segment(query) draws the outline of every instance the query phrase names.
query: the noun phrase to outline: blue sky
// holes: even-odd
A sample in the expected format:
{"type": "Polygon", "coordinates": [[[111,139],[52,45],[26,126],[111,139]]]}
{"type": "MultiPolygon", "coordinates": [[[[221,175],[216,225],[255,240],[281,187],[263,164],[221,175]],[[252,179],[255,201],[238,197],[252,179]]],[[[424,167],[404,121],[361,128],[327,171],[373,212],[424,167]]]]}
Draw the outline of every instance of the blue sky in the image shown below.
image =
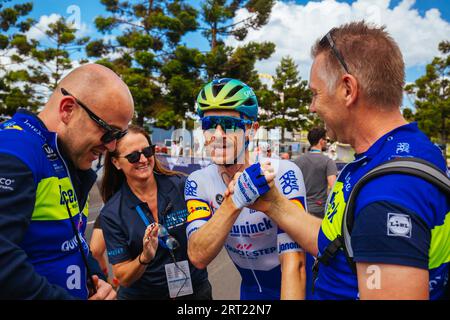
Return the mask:
{"type": "MultiPolygon", "coordinates": [[[[366,0],[346,0],[336,1],[332,0],[314,1],[296,0],[298,1],[283,1],[275,7],[269,24],[261,30],[250,34],[247,41],[274,41],[277,45],[277,51],[272,58],[257,65],[258,70],[263,73],[273,74],[275,67],[282,56],[290,55],[296,60],[303,78],[308,78],[308,72],[310,64],[309,49],[311,42],[329,29],[328,25],[334,23],[338,24],[342,23],[342,15],[347,14],[355,19],[373,11],[374,6],[379,6],[379,22],[387,25],[395,40],[399,42],[407,64],[407,72],[406,81],[411,82],[424,73],[425,67],[437,53],[437,43],[445,38],[450,41],[450,1],[444,0],[374,0],[370,2],[366,0]],[[324,23],[311,22],[318,24],[310,27],[303,24],[303,30],[299,31],[295,29],[298,17],[305,17],[305,11],[307,18],[312,12],[319,17],[323,17],[324,23]],[[334,12],[341,10],[341,16],[333,16],[334,12]],[[296,47],[293,43],[305,41],[296,47]],[[360,9],[360,4],[366,5],[365,9],[360,9]],[[367,9],[367,2],[372,6],[367,9]],[[286,12],[286,19],[281,15],[286,12]],[[293,36],[286,39],[286,34],[293,36]],[[385,9],[385,3],[390,5],[385,9]],[[291,15],[297,11],[297,16],[291,15]]],[[[103,37],[96,30],[93,22],[96,16],[108,14],[99,0],[35,0],[31,16],[37,20],[55,13],[68,18],[72,13],[67,11],[72,5],[79,6],[81,22],[87,28],[83,33],[94,38],[103,37]]],[[[202,50],[208,50],[208,44],[199,33],[190,33],[182,40],[189,45],[197,47],[202,50]]],[[[201,1],[191,0],[191,4],[198,8],[201,1]]],[[[26,2],[25,0],[13,0],[11,4],[26,2]]],[[[230,41],[232,45],[237,43],[230,41]]]]}

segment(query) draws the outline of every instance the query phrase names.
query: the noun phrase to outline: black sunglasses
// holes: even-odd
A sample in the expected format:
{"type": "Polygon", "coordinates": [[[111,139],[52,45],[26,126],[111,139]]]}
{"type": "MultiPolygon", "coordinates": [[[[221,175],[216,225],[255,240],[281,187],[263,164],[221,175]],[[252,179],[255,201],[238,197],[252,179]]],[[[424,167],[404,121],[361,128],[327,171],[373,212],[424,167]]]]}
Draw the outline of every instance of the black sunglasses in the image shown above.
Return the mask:
{"type": "Polygon", "coordinates": [[[125,158],[129,161],[128,162],[132,164],[137,163],[140,159],[142,153],[144,156],[144,157],[148,158],[154,155],[155,151],[155,145],[152,145],[142,149],[142,151],[135,151],[125,156],[122,157],[118,156],[121,158],[125,158]]]}
{"type": "Polygon", "coordinates": [[[65,96],[69,96],[73,98],[79,106],[83,108],[88,114],[91,119],[99,126],[107,132],[101,137],[101,141],[105,144],[107,144],[115,140],[118,140],[127,134],[127,130],[122,131],[116,128],[112,127],[94,113],[83,103],[65,89],[61,87],[61,93],[65,96]]]}
{"type": "Polygon", "coordinates": [[[332,28],[320,41],[319,44],[320,46],[325,47],[330,46],[331,49],[334,55],[347,73],[350,74],[350,73],[343,57],[339,51],[338,51],[334,42],[331,33],[336,29],[332,28]]]}

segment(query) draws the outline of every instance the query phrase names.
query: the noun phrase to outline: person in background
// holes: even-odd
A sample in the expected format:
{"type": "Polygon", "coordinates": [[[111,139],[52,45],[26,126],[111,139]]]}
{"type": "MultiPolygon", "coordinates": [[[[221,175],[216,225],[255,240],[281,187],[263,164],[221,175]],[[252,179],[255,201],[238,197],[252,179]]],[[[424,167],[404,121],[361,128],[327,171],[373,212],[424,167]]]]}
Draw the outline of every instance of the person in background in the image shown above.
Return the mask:
{"type": "Polygon", "coordinates": [[[103,233],[100,222],[101,218],[100,214],[96,219],[94,223],[93,229],[90,241],[90,247],[91,253],[94,258],[98,263],[102,271],[106,278],[108,278],[108,264],[106,256],[106,245],[104,240],[103,233]]]}
{"type": "Polygon", "coordinates": [[[310,144],[309,152],[301,156],[293,162],[301,169],[304,175],[307,197],[308,212],[320,218],[324,218],[325,205],[329,191],[336,180],[337,172],[337,168],[335,162],[331,159],[323,154],[326,150],[327,146],[326,129],[319,127],[311,129],[308,133],[307,138],[310,144]]]}

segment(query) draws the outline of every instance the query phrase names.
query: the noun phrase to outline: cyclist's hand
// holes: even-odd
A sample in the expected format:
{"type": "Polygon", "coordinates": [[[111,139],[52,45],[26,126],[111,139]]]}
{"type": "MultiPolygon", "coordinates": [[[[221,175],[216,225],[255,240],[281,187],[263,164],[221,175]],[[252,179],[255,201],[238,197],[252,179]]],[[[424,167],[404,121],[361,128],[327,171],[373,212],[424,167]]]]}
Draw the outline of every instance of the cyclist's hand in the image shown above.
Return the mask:
{"type": "Polygon", "coordinates": [[[245,169],[243,173],[237,177],[234,187],[230,192],[232,192],[232,199],[237,209],[241,209],[252,204],[261,196],[270,190],[270,186],[269,183],[273,181],[274,177],[273,171],[268,163],[263,165],[256,163],[245,169]]]}
{"type": "Polygon", "coordinates": [[[97,292],[93,296],[89,297],[89,300],[115,300],[116,298],[116,292],[109,283],[105,282],[97,277],[99,276],[93,275],[94,286],[95,286],[97,292]]]}
{"type": "Polygon", "coordinates": [[[147,263],[149,263],[154,257],[156,253],[158,245],[158,230],[159,228],[157,223],[148,226],[145,232],[143,239],[143,241],[142,262],[147,263]]]}
{"type": "Polygon", "coordinates": [[[248,208],[268,214],[270,208],[276,206],[281,200],[281,202],[286,198],[281,194],[276,186],[273,186],[269,191],[259,198],[253,204],[248,206],[248,208]]]}
{"type": "MultiPolygon", "coordinates": [[[[270,162],[271,161],[267,161],[262,164],[261,165],[261,170],[263,173],[269,187],[272,188],[274,185],[274,180],[275,176],[274,169],[270,162]]],[[[225,192],[225,197],[231,196],[234,192],[235,186],[237,181],[242,173],[243,172],[239,172],[234,175],[234,176],[232,180],[229,184],[225,192]]]]}

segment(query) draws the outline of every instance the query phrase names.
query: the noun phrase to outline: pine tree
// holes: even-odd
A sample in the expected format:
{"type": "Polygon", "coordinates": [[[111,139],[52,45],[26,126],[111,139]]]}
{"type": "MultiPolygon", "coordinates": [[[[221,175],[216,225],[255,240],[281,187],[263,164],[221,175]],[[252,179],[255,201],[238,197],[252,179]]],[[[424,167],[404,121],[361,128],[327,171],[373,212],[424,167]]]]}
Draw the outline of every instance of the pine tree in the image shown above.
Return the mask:
{"type": "Polygon", "coordinates": [[[267,87],[263,90],[260,90],[260,104],[263,111],[260,117],[261,123],[269,129],[279,127],[282,129],[281,143],[284,143],[285,137],[285,130],[292,131],[307,128],[312,121],[308,118],[308,107],[311,102],[311,93],[307,85],[307,81],[302,79],[299,75],[298,68],[293,59],[290,56],[282,58],[280,64],[276,69],[276,74],[273,78],[273,83],[271,91],[267,87]]]}
{"type": "Polygon", "coordinates": [[[114,32],[120,34],[114,40],[107,42],[103,40],[92,41],[86,48],[88,56],[103,57],[99,62],[110,67],[122,76],[129,87],[135,102],[135,109],[137,113],[136,123],[143,126],[145,117],[159,120],[159,126],[168,127],[166,119],[170,116],[174,117],[171,125],[176,125],[183,119],[186,112],[193,103],[196,89],[199,85],[198,75],[202,57],[198,49],[190,49],[180,44],[181,39],[187,33],[197,29],[197,11],[183,0],[160,0],[134,1],[100,0],[110,14],[106,17],[98,17],[95,22],[98,30],[106,34],[114,32]]]}
{"type": "MultiPolygon", "coordinates": [[[[29,66],[30,77],[28,81],[38,88],[39,92],[45,97],[56,88],[59,82],[65,74],[76,66],[75,61],[70,57],[74,52],[81,51],[89,40],[89,37],[77,37],[77,30],[74,25],[70,24],[62,17],[55,22],[48,25],[48,30],[45,31],[46,38],[37,47],[31,50],[30,57],[34,60],[29,66]]],[[[81,59],[78,63],[85,63],[86,59],[81,59]]]]}
{"type": "Polygon", "coordinates": [[[26,18],[34,6],[31,2],[9,6],[5,5],[11,1],[4,0],[0,2],[0,28],[2,32],[0,35],[0,115],[13,115],[18,107],[25,107],[34,110],[37,108],[37,103],[33,102],[34,92],[30,85],[27,84],[28,74],[26,70],[21,65],[21,58],[26,55],[35,47],[36,43],[26,41],[25,34],[35,22],[32,18],[26,18]]]}
{"type": "Polygon", "coordinates": [[[209,80],[215,77],[229,77],[236,78],[246,83],[256,90],[260,88],[261,84],[259,80],[257,71],[255,69],[255,63],[259,60],[268,59],[275,50],[275,44],[268,42],[258,43],[250,42],[245,45],[235,48],[225,45],[224,38],[231,36],[240,41],[244,40],[251,29],[258,29],[267,23],[273,6],[276,1],[268,0],[235,0],[231,1],[223,0],[205,0],[202,6],[201,15],[205,27],[201,28],[203,34],[209,42],[211,50],[205,54],[205,61],[206,77],[209,80]],[[243,12],[245,12],[246,17],[236,22],[237,16],[243,12]]]}

